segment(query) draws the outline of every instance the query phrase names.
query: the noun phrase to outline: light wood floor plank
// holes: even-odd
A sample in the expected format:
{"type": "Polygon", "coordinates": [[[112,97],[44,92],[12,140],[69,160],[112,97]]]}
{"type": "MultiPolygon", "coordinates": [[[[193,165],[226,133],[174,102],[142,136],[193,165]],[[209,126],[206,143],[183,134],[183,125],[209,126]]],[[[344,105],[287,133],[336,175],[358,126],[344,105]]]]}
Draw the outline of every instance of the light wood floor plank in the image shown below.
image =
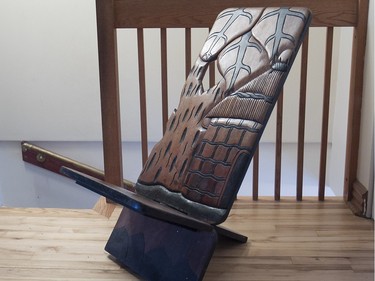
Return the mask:
{"type": "MultiPolygon", "coordinates": [[[[319,202],[313,198],[308,198],[302,202],[296,202],[291,199],[285,199],[280,202],[275,202],[267,198],[260,198],[258,203],[246,198],[238,198],[227,220],[224,225],[248,236],[250,241],[246,244],[239,244],[228,241],[220,241],[207,270],[204,280],[311,281],[374,281],[374,221],[353,216],[341,199],[328,198],[326,202],[319,202]]],[[[109,219],[93,210],[0,208],[0,280],[95,280],[139,280],[110,259],[104,249],[107,240],[120,213],[121,207],[116,207],[109,219]]]]}

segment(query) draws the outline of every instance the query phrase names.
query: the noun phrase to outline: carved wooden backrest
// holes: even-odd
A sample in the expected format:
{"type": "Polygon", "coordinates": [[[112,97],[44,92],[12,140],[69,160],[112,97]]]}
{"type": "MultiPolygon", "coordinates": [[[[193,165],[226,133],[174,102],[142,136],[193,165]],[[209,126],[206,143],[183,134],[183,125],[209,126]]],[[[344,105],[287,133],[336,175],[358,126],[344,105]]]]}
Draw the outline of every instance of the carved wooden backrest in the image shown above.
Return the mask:
{"type": "Polygon", "coordinates": [[[304,8],[234,8],[225,10],[219,14],[199,55],[184,85],[178,107],[169,118],[163,138],[153,148],[136,185],[137,192],[192,216],[214,224],[224,221],[228,214],[258,144],[260,138],[281,90],[309,24],[311,16],[309,10],[304,8]],[[209,64],[216,63],[222,78],[218,83],[207,90],[203,89],[202,81],[209,64]]]}

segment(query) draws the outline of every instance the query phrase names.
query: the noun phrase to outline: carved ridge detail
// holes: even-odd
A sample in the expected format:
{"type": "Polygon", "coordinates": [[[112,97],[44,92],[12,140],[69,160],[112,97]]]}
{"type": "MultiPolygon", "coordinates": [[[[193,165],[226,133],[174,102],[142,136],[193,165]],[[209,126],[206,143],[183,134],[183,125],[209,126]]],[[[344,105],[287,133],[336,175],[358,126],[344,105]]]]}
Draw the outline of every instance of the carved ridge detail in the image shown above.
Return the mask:
{"type": "MultiPolygon", "coordinates": [[[[178,193],[187,200],[195,202],[194,206],[202,205],[223,210],[229,210],[241,183],[290,68],[310,20],[310,12],[303,8],[230,8],[219,14],[196,61],[189,74],[182,90],[178,107],[169,118],[163,138],[153,149],[136,185],[136,191],[146,196],[150,195],[163,203],[177,208],[180,200],[178,196],[167,196],[168,192],[172,195],[178,193]],[[209,65],[215,60],[221,76],[213,87],[205,90],[202,82],[209,65]],[[157,198],[161,188],[165,188],[163,199],[157,198]],[[159,187],[153,191],[154,186],[159,187]],[[146,191],[148,185],[150,190],[146,191]]],[[[227,213],[218,220],[214,223],[224,220],[227,213]]],[[[214,217],[211,212],[208,217],[214,217]]]]}

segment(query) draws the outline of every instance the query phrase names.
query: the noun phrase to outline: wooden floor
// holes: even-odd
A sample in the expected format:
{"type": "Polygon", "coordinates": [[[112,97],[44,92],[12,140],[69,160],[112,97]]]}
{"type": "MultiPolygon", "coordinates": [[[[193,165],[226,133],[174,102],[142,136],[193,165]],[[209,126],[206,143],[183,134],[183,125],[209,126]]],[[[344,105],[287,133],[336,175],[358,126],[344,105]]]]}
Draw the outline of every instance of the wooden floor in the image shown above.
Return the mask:
{"type": "MultiPolygon", "coordinates": [[[[250,241],[246,244],[238,244],[226,242],[219,244],[208,268],[204,280],[279,280],[292,281],[296,280],[327,281],[357,281],[374,280],[374,242],[373,221],[353,216],[341,200],[329,199],[323,203],[310,200],[299,203],[292,201],[283,201],[279,203],[263,200],[254,203],[250,199],[242,198],[236,202],[226,225],[248,236],[250,241]]],[[[91,210],[39,209],[22,209],[0,208],[0,280],[139,280],[109,259],[103,248],[121,210],[117,209],[109,219],[91,210]]]]}

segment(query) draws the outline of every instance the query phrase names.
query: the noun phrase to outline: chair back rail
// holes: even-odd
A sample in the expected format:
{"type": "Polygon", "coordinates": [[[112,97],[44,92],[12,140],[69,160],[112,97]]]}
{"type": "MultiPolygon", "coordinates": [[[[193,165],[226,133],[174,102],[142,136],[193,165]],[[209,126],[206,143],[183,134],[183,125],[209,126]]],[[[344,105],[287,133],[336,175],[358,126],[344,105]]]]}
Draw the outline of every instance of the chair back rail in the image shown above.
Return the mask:
{"type": "Polygon", "coordinates": [[[181,0],[177,2],[169,0],[154,1],[150,0],[114,0],[115,18],[115,28],[153,28],[170,27],[177,28],[210,27],[214,21],[218,13],[229,7],[244,7],[248,6],[255,7],[270,7],[295,6],[306,7],[310,9],[314,15],[312,26],[355,26],[358,21],[358,0],[334,0],[326,1],[290,0],[254,0],[250,1],[242,0],[232,0],[228,1],[220,0],[206,0],[203,5],[198,1],[181,0]]]}
{"type": "Polygon", "coordinates": [[[323,106],[322,126],[321,141],[320,161],[319,180],[319,200],[322,201],[324,200],[325,192],[326,180],[327,158],[328,142],[329,108],[330,95],[331,83],[332,58],[333,42],[333,27],[327,27],[326,44],[326,52],[324,80],[323,106]]]}
{"type": "Polygon", "coordinates": [[[298,136],[297,165],[297,169],[296,192],[296,198],[299,202],[302,200],[303,188],[303,177],[304,155],[305,128],[306,108],[306,101],[307,79],[308,52],[309,34],[307,34],[303,43],[301,52],[302,51],[300,79],[300,88],[299,105],[298,128],[298,136]]]}
{"type": "MultiPolygon", "coordinates": [[[[360,112],[363,81],[364,56],[367,27],[368,0],[317,0],[313,1],[303,0],[254,0],[250,1],[236,0],[223,1],[208,0],[203,4],[194,0],[182,0],[178,1],[166,0],[153,1],[149,0],[97,0],[98,34],[102,113],[105,178],[109,183],[121,185],[123,177],[122,172],[121,139],[119,97],[117,74],[116,28],[136,28],[138,41],[138,59],[140,99],[142,158],[144,164],[147,159],[148,153],[146,84],[143,28],[160,28],[161,70],[162,108],[163,132],[169,115],[168,108],[168,93],[167,28],[185,28],[185,73],[187,77],[191,67],[192,51],[192,28],[211,27],[218,13],[228,7],[289,6],[301,6],[309,8],[313,15],[311,27],[323,27],[327,29],[325,53],[324,80],[319,177],[319,190],[317,196],[319,200],[324,200],[326,181],[330,97],[332,64],[333,36],[336,27],[353,27],[354,33],[353,40],[348,118],[344,198],[350,202],[353,185],[356,179],[359,137],[360,112]]],[[[301,51],[300,84],[297,157],[296,200],[303,200],[303,174],[304,166],[306,102],[309,51],[308,47],[309,37],[307,33],[301,51]]],[[[280,200],[281,188],[283,117],[283,94],[281,94],[277,104],[276,115],[275,184],[274,199],[280,200]]],[[[259,192],[259,160],[263,153],[258,149],[253,158],[253,199],[257,201],[259,192]]],[[[215,68],[211,66],[208,72],[210,86],[215,83],[215,68]]]]}

